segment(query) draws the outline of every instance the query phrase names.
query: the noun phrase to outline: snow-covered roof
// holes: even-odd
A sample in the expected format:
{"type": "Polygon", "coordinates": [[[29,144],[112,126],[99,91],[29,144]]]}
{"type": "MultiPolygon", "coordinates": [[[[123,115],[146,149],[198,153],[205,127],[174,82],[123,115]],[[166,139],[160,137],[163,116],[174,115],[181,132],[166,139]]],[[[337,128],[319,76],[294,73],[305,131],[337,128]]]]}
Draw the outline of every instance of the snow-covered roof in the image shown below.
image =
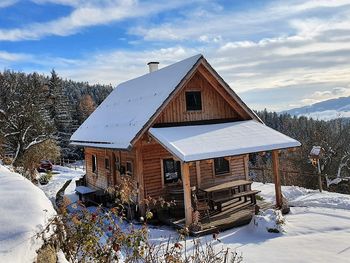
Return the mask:
{"type": "Polygon", "coordinates": [[[271,150],[288,148],[293,147],[297,147],[301,145],[298,141],[287,136],[263,124],[253,120],[243,121],[206,125],[184,126],[161,128],[151,128],[149,131],[152,136],[167,149],[173,154],[181,160],[186,162],[221,157],[237,155],[271,150]]]}
{"type": "Polygon", "coordinates": [[[76,131],[71,138],[72,144],[95,147],[127,149],[137,134],[142,129],[191,70],[203,55],[199,54],[158,70],[120,84],[112,92],[76,131]]]}

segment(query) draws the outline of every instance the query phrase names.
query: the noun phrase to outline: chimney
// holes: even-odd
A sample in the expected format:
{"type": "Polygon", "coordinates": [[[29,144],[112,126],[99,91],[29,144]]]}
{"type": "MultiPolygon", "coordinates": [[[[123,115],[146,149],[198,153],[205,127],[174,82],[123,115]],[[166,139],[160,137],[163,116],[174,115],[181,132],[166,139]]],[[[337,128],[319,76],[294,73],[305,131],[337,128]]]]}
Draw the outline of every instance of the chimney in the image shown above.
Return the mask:
{"type": "Polygon", "coordinates": [[[158,70],[158,66],[159,62],[150,62],[146,64],[149,66],[149,72],[151,73],[158,70]]]}

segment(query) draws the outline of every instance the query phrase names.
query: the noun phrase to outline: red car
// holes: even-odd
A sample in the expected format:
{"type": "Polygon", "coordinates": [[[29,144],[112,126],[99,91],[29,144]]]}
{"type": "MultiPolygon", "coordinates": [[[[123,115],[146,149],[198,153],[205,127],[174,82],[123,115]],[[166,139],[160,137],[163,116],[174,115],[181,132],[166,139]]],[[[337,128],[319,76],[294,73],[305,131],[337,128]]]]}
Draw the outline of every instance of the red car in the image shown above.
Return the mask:
{"type": "Polygon", "coordinates": [[[38,171],[41,172],[53,171],[52,170],[53,166],[51,162],[48,160],[44,160],[40,162],[40,166],[38,167],[38,171]]]}

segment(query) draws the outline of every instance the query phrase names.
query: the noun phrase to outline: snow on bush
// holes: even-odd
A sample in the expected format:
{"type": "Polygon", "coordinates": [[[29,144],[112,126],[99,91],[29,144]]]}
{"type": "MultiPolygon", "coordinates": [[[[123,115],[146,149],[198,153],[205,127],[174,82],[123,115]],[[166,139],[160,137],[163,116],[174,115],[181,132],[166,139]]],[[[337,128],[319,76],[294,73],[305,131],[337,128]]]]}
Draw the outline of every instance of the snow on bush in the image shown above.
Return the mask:
{"type": "Polygon", "coordinates": [[[263,234],[267,232],[274,233],[281,233],[285,232],[284,228],[285,222],[285,220],[280,210],[268,209],[268,210],[260,212],[259,214],[254,216],[252,221],[251,222],[251,226],[255,231],[259,233],[263,233],[263,234]]]}
{"type": "Polygon", "coordinates": [[[55,214],[54,210],[51,203],[42,190],[41,190],[21,175],[10,171],[5,167],[0,165],[0,218],[0,262],[9,262],[13,263],[20,262],[33,262],[36,257],[36,250],[40,248],[42,244],[41,240],[36,238],[36,234],[45,227],[47,220],[55,214]]]}

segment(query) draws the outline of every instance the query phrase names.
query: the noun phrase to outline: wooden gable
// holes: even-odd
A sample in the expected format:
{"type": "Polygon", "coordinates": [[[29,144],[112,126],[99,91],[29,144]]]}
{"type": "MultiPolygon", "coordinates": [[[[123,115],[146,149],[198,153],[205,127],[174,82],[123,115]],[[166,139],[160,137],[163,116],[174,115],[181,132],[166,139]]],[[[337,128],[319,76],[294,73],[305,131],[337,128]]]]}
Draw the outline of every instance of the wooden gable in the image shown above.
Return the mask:
{"type": "Polygon", "coordinates": [[[243,120],[247,120],[251,118],[222,86],[216,79],[203,65],[199,65],[199,66],[187,83],[175,94],[154,122],[155,125],[177,123],[207,121],[212,120],[216,121],[225,120],[236,121],[243,120]],[[186,111],[186,91],[201,91],[202,110],[198,111],[186,111]]]}
{"type": "Polygon", "coordinates": [[[170,124],[174,125],[186,122],[208,121],[219,122],[222,120],[236,121],[253,119],[262,122],[259,118],[237,95],[229,86],[210,65],[202,56],[173,91],[138,133],[131,142],[133,146],[147,132],[149,128],[155,125],[170,124]],[[202,96],[203,112],[187,112],[185,106],[186,101],[184,95],[187,90],[194,90],[197,89],[203,92],[202,96]]]}

